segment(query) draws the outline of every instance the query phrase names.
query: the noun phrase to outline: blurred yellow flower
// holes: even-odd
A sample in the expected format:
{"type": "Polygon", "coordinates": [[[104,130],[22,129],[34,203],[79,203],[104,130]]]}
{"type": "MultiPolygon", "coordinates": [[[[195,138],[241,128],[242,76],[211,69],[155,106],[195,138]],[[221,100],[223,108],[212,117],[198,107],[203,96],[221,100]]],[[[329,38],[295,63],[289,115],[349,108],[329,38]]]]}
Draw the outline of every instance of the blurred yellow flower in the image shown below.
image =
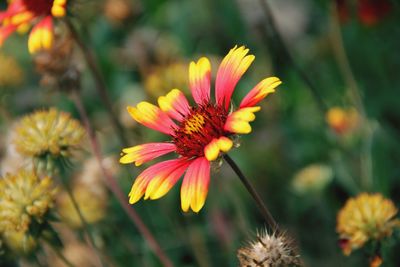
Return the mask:
{"type": "Polygon", "coordinates": [[[292,187],[295,192],[299,194],[314,193],[321,192],[331,181],[333,177],[333,172],[331,167],[327,165],[321,164],[312,164],[302,169],[296,173],[292,181],[292,187]]]}
{"type": "Polygon", "coordinates": [[[40,179],[31,171],[20,170],[15,174],[6,174],[0,181],[0,233],[2,232],[6,233],[10,231],[27,231],[32,221],[42,223],[46,214],[53,205],[53,201],[57,190],[54,186],[51,178],[47,177],[40,179]]]}
{"type": "Polygon", "coordinates": [[[400,226],[400,220],[393,218],[397,215],[397,210],[394,204],[391,200],[385,198],[379,193],[372,194],[366,193],[360,193],[357,197],[348,199],[344,207],[339,212],[337,218],[337,225],[336,229],[340,238],[340,245],[345,255],[348,255],[355,249],[361,248],[364,244],[370,240],[380,240],[391,235],[394,228],[400,226]]]}
{"type": "Polygon", "coordinates": [[[144,84],[146,91],[151,97],[156,98],[161,95],[165,94],[171,90],[171,88],[187,88],[188,81],[187,68],[188,64],[184,62],[176,62],[166,65],[161,65],[153,68],[150,72],[145,78],[144,84]]]}
{"type": "Polygon", "coordinates": [[[28,254],[35,250],[38,244],[37,239],[32,235],[26,231],[7,231],[7,232],[3,234],[3,239],[6,246],[12,251],[17,254],[28,254]]]}
{"type": "MultiPolygon", "coordinates": [[[[91,188],[86,186],[81,186],[80,184],[76,184],[73,188],[73,194],[81,212],[84,218],[88,224],[92,224],[97,222],[104,218],[106,213],[107,201],[107,195],[104,190],[102,194],[91,190],[91,188]]],[[[79,228],[83,226],[83,224],[73,204],[71,199],[67,193],[63,191],[59,196],[57,200],[58,211],[64,221],[69,225],[75,228],[79,228]]]]}
{"type": "Polygon", "coordinates": [[[16,60],[13,57],[0,53],[0,86],[1,88],[8,87],[14,87],[20,85],[24,78],[23,70],[16,60]]]}
{"type": "Polygon", "coordinates": [[[79,146],[85,134],[85,131],[79,122],[72,118],[70,114],[52,108],[47,111],[38,111],[24,117],[20,120],[15,129],[16,133],[13,141],[16,147],[17,151],[23,155],[31,157],[42,157],[48,155],[56,157],[63,156],[69,156],[71,151],[79,146]]]}
{"type": "Polygon", "coordinates": [[[326,120],[328,124],[332,129],[334,132],[340,135],[350,133],[354,131],[359,125],[360,121],[360,117],[358,112],[353,108],[346,109],[339,107],[334,107],[329,109],[326,115],[326,120]]]}

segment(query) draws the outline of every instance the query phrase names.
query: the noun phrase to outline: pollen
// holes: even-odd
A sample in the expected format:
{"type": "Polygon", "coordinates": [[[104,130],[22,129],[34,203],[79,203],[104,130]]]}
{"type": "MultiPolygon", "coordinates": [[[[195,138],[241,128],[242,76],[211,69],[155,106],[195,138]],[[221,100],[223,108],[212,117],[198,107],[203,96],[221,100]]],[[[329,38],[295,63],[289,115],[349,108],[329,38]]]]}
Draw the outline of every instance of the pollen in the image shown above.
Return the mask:
{"type": "Polygon", "coordinates": [[[211,104],[204,104],[192,109],[190,113],[183,119],[178,128],[174,131],[173,141],[177,148],[177,153],[187,158],[200,157],[204,155],[204,149],[213,139],[217,139],[220,137],[230,135],[224,129],[224,127],[228,114],[223,107],[211,104]]]}
{"type": "Polygon", "coordinates": [[[193,116],[186,120],[184,126],[184,130],[183,130],[186,134],[199,133],[202,129],[205,123],[205,119],[203,115],[201,114],[194,114],[193,116]]]}

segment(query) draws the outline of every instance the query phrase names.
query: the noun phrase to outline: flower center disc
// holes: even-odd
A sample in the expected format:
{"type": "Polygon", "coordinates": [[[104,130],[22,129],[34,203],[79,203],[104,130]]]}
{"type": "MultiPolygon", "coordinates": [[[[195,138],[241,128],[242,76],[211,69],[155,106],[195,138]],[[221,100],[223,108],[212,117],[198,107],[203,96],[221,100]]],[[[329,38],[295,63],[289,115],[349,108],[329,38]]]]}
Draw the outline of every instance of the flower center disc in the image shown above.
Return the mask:
{"type": "Polygon", "coordinates": [[[224,108],[210,104],[204,104],[191,109],[191,113],[184,118],[179,127],[175,132],[173,140],[177,148],[177,153],[188,158],[204,156],[204,147],[213,139],[228,134],[224,129],[224,125],[228,114],[224,109],[224,108]]]}
{"type": "Polygon", "coordinates": [[[28,10],[35,14],[36,15],[41,15],[50,14],[53,4],[54,0],[23,0],[23,2],[28,10]]]}

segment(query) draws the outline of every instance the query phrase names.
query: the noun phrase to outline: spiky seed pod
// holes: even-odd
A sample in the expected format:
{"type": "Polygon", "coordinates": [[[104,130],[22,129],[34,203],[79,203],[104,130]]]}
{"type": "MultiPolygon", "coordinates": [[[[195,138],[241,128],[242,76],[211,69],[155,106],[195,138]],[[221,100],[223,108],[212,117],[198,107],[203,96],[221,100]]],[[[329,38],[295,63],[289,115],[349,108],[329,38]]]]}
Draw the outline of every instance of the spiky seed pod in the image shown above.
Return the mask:
{"type": "Polygon", "coordinates": [[[8,174],[0,179],[0,233],[27,231],[29,228],[32,221],[39,223],[43,222],[45,216],[54,203],[54,200],[57,190],[54,186],[51,178],[47,177],[40,179],[31,171],[20,170],[15,174],[8,174]]]}
{"type": "Polygon", "coordinates": [[[350,198],[339,212],[337,218],[337,225],[336,229],[339,235],[340,241],[340,245],[345,255],[348,255],[355,249],[361,248],[364,244],[370,240],[374,240],[378,241],[391,235],[395,227],[400,227],[400,221],[396,218],[397,210],[393,202],[389,199],[384,198],[381,194],[377,193],[373,194],[366,193],[362,193],[354,198],[350,198]]]}
{"type": "Polygon", "coordinates": [[[257,240],[252,242],[246,247],[239,249],[237,254],[241,267],[276,267],[297,266],[301,266],[301,261],[299,256],[294,248],[293,241],[284,234],[275,234],[269,235],[265,229],[261,234],[257,234],[257,240]]]}
{"type": "Polygon", "coordinates": [[[53,157],[69,157],[72,150],[79,147],[85,135],[85,130],[77,120],[73,119],[69,113],[59,111],[54,108],[52,108],[46,111],[38,111],[24,117],[20,120],[15,129],[16,133],[13,141],[18,152],[25,156],[42,158],[49,155],[53,157]]]}

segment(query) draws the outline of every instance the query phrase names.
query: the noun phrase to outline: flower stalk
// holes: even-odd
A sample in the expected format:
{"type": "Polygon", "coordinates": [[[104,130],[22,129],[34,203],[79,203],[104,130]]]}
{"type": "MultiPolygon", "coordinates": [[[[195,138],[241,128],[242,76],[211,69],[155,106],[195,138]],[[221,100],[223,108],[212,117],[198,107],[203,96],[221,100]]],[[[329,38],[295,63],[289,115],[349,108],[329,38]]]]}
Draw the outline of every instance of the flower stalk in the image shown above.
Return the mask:
{"type": "Polygon", "coordinates": [[[331,8],[331,38],[333,53],[337,62],[340,71],[343,77],[349,91],[349,95],[356,108],[361,116],[361,122],[364,127],[362,137],[363,138],[362,149],[360,160],[361,168],[361,187],[365,190],[371,190],[373,183],[373,169],[372,148],[374,136],[374,125],[369,121],[363,102],[359,87],[351,67],[350,63],[343,41],[339,20],[339,16],[337,13],[337,4],[332,3],[331,8]]]}
{"type": "Polygon", "coordinates": [[[161,247],[135,210],[127,203],[125,195],[114,178],[104,166],[103,164],[100,145],[99,144],[94,130],[91,125],[88,115],[84,106],[81,100],[81,97],[78,90],[72,90],[70,96],[74,103],[80,115],[89,137],[91,146],[96,159],[106,180],[105,179],[106,184],[116,197],[118,201],[126,213],[142,235],[146,240],[162,264],[167,267],[172,267],[173,265],[172,261],[169,258],[164,252],[161,247]]]}
{"type": "Polygon", "coordinates": [[[103,103],[109,115],[112,125],[118,136],[122,144],[126,145],[128,142],[126,137],[122,126],[118,118],[113,109],[112,104],[105,81],[98,67],[92,51],[87,47],[85,43],[80,37],[77,31],[71,21],[67,18],[65,18],[64,21],[72,37],[82,52],[86,62],[91,72],[93,77],[96,84],[96,88],[103,103]]]}
{"type": "Polygon", "coordinates": [[[278,225],[261,198],[253,186],[246,177],[243,173],[238,166],[229,155],[225,154],[224,159],[230,166],[237,175],[241,181],[256,203],[259,210],[264,219],[268,224],[272,233],[279,233],[278,225]]]}
{"type": "Polygon", "coordinates": [[[71,187],[69,186],[65,172],[65,167],[63,163],[58,160],[57,162],[57,166],[60,174],[60,178],[61,182],[67,193],[82,223],[83,228],[88,238],[90,245],[98,259],[100,266],[106,267],[104,266],[106,266],[101,257],[102,254],[100,252],[96,245],[92,234],[89,228],[89,225],[84,217],[77,201],[74,195],[73,194],[71,187]]]}

